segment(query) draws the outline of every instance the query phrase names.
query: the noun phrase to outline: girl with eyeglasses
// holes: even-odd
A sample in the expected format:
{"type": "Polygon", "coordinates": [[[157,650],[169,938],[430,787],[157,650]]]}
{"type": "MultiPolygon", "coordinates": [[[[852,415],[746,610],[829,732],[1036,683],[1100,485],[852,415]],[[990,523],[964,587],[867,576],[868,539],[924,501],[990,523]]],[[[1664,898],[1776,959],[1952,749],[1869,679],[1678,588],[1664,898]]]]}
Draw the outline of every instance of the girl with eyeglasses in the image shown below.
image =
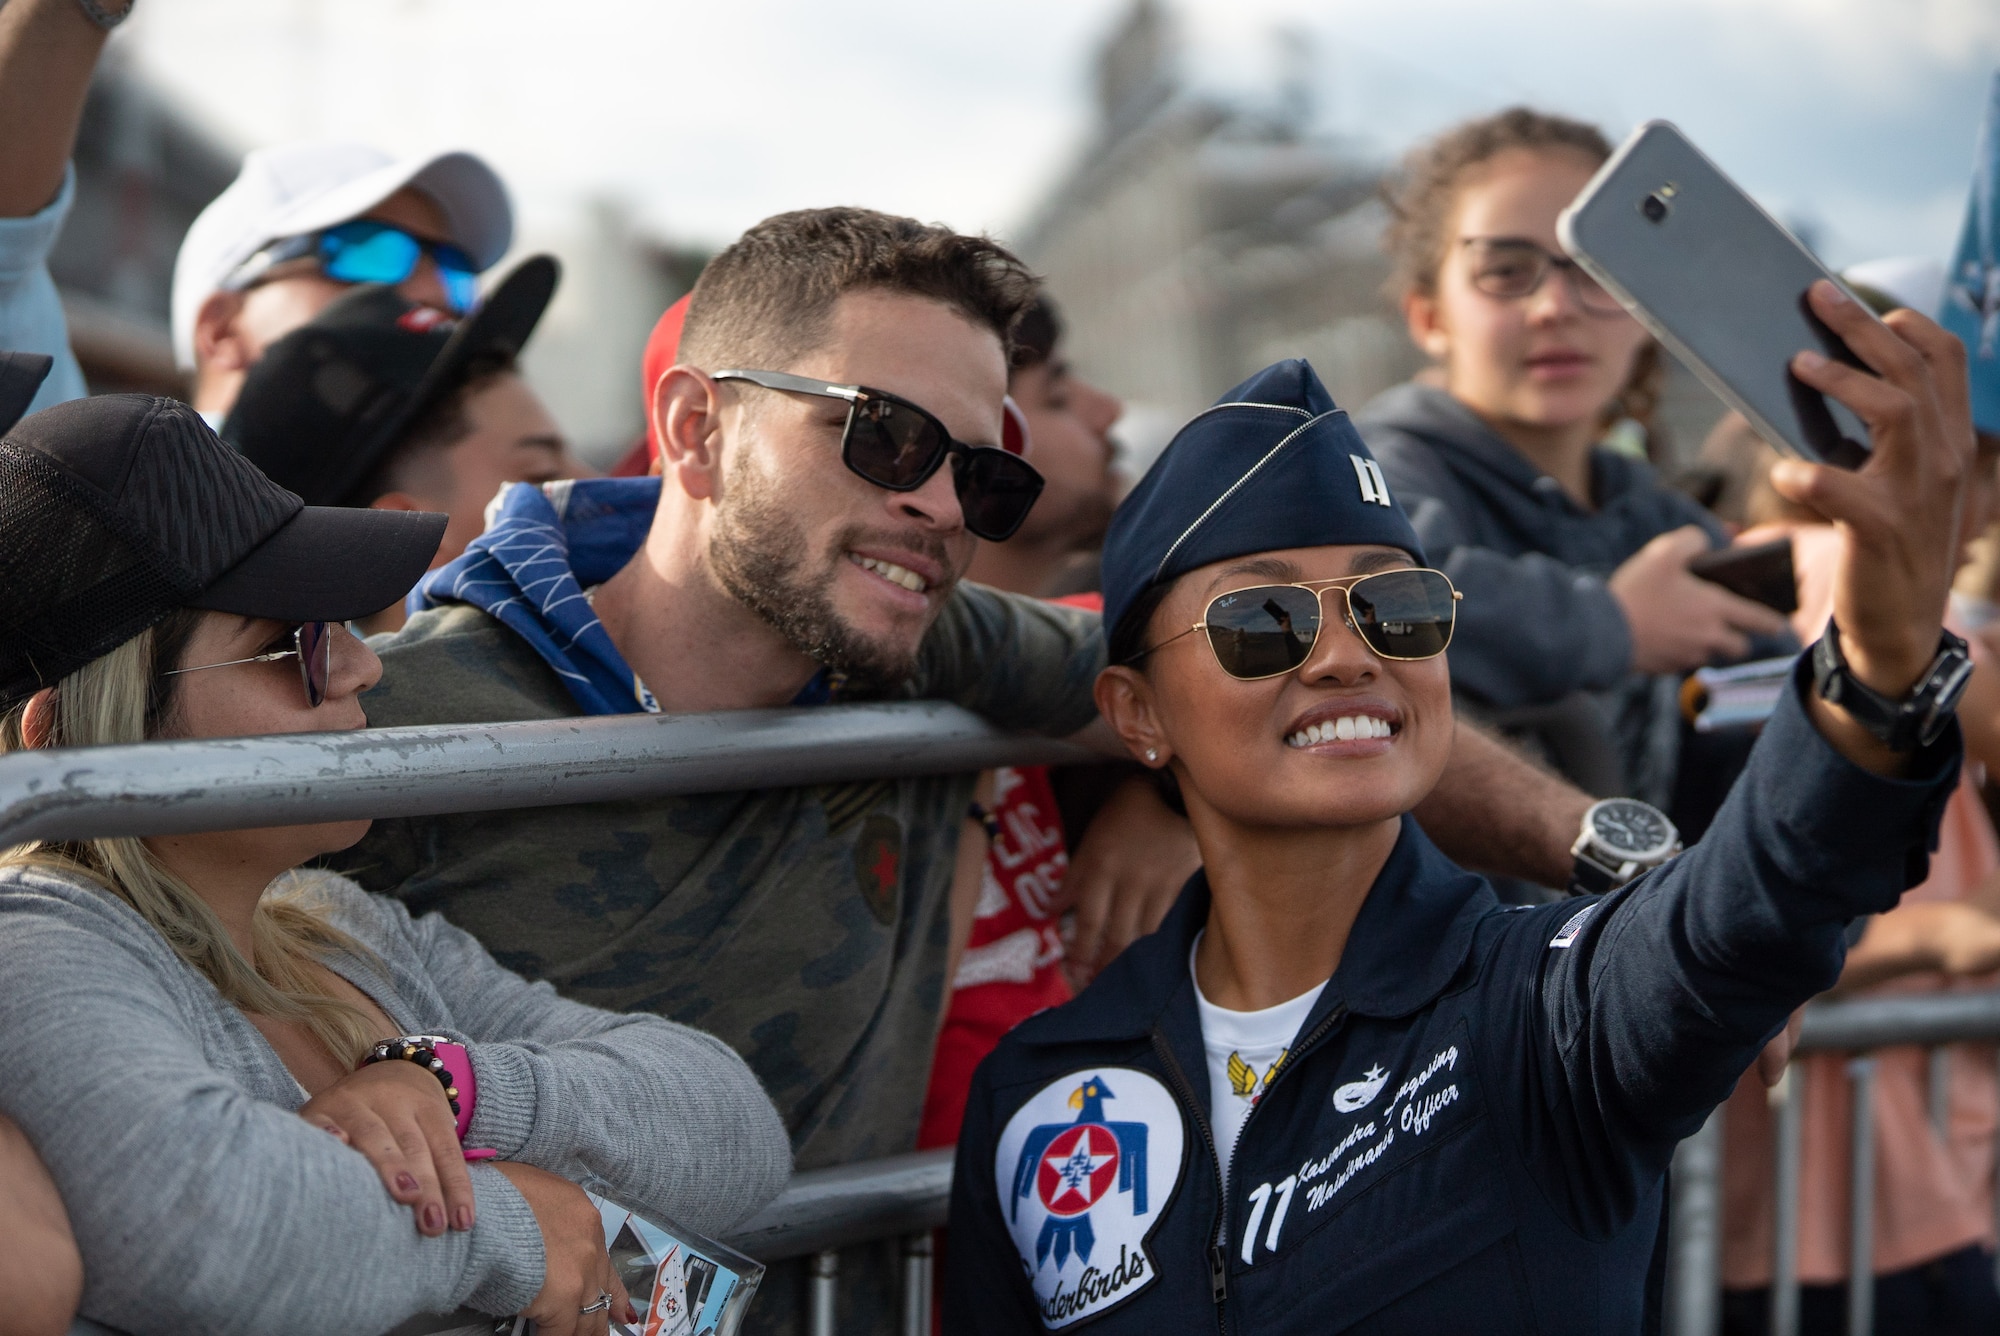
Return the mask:
{"type": "Polygon", "coordinates": [[[1848,525],[1860,554],[1840,572],[1831,646],[1793,681],[1735,792],[1700,845],[1609,894],[1532,907],[1503,907],[1487,882],[1450,864],[1407,816],[1441,775],[1454,729],[1447,651],[1473,598],[1435,568],[1393,485],[1303,361],[1271,366],[1185,426],[1113,518],[1103,563],[1110,664],[1096,682],[1098,708],[1140,761],[1169,780],[1191,820],[1204,864],[1158,932],[1132,945],[1076,1000],[1018,1025],[975,1075],[955,1168],[944,1306],[947,1331],[992,1334],[1087,1325],[1092,1333],[1636,1333],[1657,1322],[1666,1165],[1801,1002],[1837,976],[1849,920],[1888,907],[1917,879],[1962,755],[1952,717],[1964,645],[1939,630],[1961,477],[1972,457],[1962,349],[1920,316],[1881,326],[1826,284],[1811,299],[1876,375],[1801,354],[1793,370],[1867,419],[1878,453],[1859,475],[1787,462],[1774,485],[1848,525]]]}
{"type": "MultiPolygon", "coordinates": [[[[0,1108],[37,1148],[64,1202],[83,1261],[82,1317],[117,1331],[359,1334],[460,1307],[532,1317],[544,1334],[598,1336],[635,1315],[607,1254],[601,1216],[578,1183],[697,1230],[722,1231],[781,1189],[791,1163],[783,1126],[748,1067],[716,1039],[656,1017],[615,1015],[563,1000],[501,966],[461,930],[303,864],[358,841],[366,819],[266,829],[36,841],[0,853],[0,1108]]],[[[341,623],[392,601],[423,572],[444,528],[444,515],[309,507],[259,474],[182,404],[134,395],[73,401],[14,423],[0,449],[0,753],[359,728],[381,664],[341,623]]],[[[11,421],[33,388],[20,363],[0,358],[0,421],[11,421]]]]}
{"type": "Polygon", "coordinates": [[[1687,573],[1688,559],[1727,541],[1721,526],[1692,500],[1666,485],[1643,456],[1658,440],[1654,417],[1664,379],[1660,351],[1635,320],[1561,251],[1556,218],[1610,154],[1610,145],[1592,125],[1518,108],[1460,125],[1413,152],[1389,190],[1391,291],[1430,370],[1365,406],[1356,421],[1435,561],[1469,597],[1451,668],[1464,702],[1507,721],[1580,692],[1598,693],[1614,722],[1595,775],[1582,757],[1552,754],[1580,784],[1668,805],[1680,728],[1670,691],[1654,687],[1653,676],[1792,647],[1782,616],[1687,573]]]}

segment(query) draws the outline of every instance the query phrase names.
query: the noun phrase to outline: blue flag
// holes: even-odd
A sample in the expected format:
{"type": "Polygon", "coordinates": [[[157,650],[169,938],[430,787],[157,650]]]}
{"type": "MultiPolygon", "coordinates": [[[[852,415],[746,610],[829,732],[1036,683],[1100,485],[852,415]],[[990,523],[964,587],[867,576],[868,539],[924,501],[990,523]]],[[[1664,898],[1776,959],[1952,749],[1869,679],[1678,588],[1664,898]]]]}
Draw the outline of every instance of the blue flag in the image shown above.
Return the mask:
{"type": "Polygon", "coordinates": [[[1969,351],[1972,406],[1975,424],[1980,431],[2000,434],[2000,73],[1996,73],[1990,87],[1975,152],[1972,182],[1964,226],[1949,269],[1940,323],[1961,338],[1969,351]]]}

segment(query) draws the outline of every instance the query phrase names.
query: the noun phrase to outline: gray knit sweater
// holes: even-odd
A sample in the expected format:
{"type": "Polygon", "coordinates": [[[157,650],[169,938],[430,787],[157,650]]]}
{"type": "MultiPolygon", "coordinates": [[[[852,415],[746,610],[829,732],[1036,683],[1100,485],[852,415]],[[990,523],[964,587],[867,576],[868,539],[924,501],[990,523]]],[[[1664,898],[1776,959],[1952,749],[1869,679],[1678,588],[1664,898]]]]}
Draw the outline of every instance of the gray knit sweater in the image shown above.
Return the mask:
{"type": "MultiPolygon", "coordinates": [[[[498,1315],[517,1311],[539,1291],[545,1270],[540,1234],[527,1202],[497,1170],[473,1167],[477,1220],[474,1229],[425,1239],[364,1158],[294,1115],[306,1096],[263,1037],[130,908],[86,881],[37,869],[0,870],[0,1107],[38,1146],[65,1200],[87,1270],[82,1315],[127,1332],[360,1336],[464,1304],[498,1315]]],[[[401,905],[327,873],[294,873],[323,897],[331,919],[377,955],[375,963],[339,955],[326,963],[369,995],[404,1033],[445,1033],[468,1047],[478,1085],[468,1143],[567,1177],[635,1209],[716,1234],[776,1196],[791,1170],[786,1130],[747,1066],[719,1040],[652,1015],[615,1015],[569,1001],[502,968],[471,938],[434,914],[413,922],[401,905]]]]}

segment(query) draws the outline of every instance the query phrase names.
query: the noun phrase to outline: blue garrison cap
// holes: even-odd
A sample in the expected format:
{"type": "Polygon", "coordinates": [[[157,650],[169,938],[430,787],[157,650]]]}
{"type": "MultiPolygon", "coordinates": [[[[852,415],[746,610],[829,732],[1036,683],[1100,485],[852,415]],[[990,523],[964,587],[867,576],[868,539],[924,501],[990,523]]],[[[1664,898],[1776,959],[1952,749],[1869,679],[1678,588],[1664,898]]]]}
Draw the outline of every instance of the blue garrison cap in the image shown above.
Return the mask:
{"type": "Polygon", "coordinates": [[[1213,562],[1274,550],[1309,546],[1375,544],[1401,548],[1422,564],[1422,546],[1405,512],[1390,494],[1379,467],[1345,412],[1340,410],[1308,363],[1294,358],[1271,365],[1234,388],[1182,428],[1116,512],[1109,529],[1102,559],[1105,627],[1110,630],[1149,586],[1213,562]]]}

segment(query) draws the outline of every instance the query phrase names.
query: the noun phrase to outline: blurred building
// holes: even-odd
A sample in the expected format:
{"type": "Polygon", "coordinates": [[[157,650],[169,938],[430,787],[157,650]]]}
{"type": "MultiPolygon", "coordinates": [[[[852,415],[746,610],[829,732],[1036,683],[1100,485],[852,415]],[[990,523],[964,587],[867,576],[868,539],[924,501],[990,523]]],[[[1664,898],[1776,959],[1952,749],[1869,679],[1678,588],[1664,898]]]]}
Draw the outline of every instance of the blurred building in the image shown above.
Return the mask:
{"type": "Polygon", "coordinates": [[[690,288],[708,257],[707,251],[663,243],[638,227],[625,209],[613,202],[597,200],[562,223],[523,222],[514,252],[495,269],[502,274],[526,254],[552,252],[562,264],[561,285],[522,356],[523,373],[587,461],[602,469],[617,461],[644,432],[644,406],[640,385],[641,356],[651,330],[666,307],[690,288]]]}
{"type": "MultiPolygon", "coordinates": [[[[1135,0],[1095,59],[1096,119],[1085,148],[1022,228],[1019,248],[1048,282],[1068,324],[1067,352],[1084,374],[1127,399],[1130,409],[1121,431],[1135,470],[1148,464],[1176,427],[1231,385],[1280,357],[1306,357],[1343,407],[1356,408],[1425,365],[1383,289],[1389,270],[1379,244],[1388,214],[1377,193],[1387,166],[1379,152],[1315,129],[1313,51],[1302,34],[1277,32],[1278,65],[1263,96],[1233,97],[1199,90],[1201,70],[1185,71],[1170,12],[1157,0],[1135,0]]],[[[1676,460],[1691,457],[1722,407],[1690,374],[1675,366],[1660,407],[1660,442],[1676,460]]]]}
{"type": "Polygon", "coordinates": [[[77,196],[49,263],[63,297],[74,348],[93,391],[139,390],[165,394],[180,394],[184,387],[173,363],[167,328],[172,268],[183,234],[198,212],[235,177],[240,154],[197,126],[132,71],[114,47],[102,62],[88,94],[73,162],[77,179],[77,196]]]}
{"type": "Polygon", "coordinates": [[[1340,404],[1356,407],[1422,365],[1381,289],[1388,270],[1377,244],[1385,215],[1376,193],[1382,169],[1336,139],[1312,134],[1304,38],[1295,38],[1287,53],[1295,67],[1275,80],[1276,96],[1257,107],[1189,90],[1182,82],[1171,18],[1156,0],[1137,0],[1096,58],[1096,125],[1086,149],[1022,230],[1021,250],[1048,281],[1069,326],[1067,349],[1080,371],[1128,399],[1127,443],[1138,466],[1150,461],[1174,428],[1229,386],[1274,359],[1301,355],[1311,360],[1340,404]]]}

